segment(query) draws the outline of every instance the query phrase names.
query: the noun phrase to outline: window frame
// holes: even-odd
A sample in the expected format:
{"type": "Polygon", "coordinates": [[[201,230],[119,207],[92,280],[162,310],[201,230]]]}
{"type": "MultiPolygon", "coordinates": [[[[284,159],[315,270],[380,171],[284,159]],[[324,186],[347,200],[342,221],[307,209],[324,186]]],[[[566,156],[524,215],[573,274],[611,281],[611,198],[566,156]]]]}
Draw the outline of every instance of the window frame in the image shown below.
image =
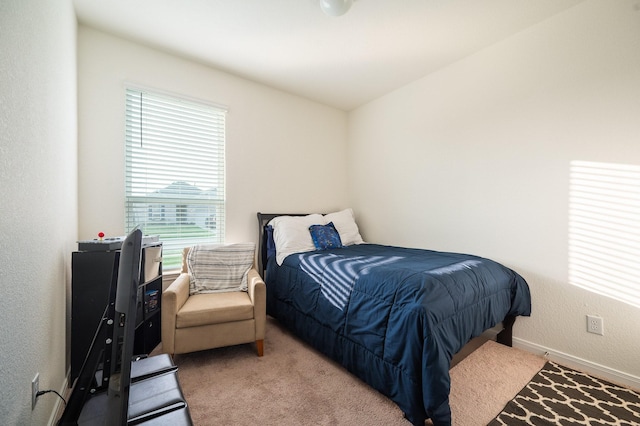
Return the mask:
{"type": "Polygon", "coordinates": [[[198,244],[225,244],[226,200],[226,117],[228,110],[226,106],[178,94],[132,84],[125,84],[125,186],[124,191],[125,229],[130,230],[139,227],[146,235],[158,235],[163,244],[163,272],[179,270],[182,264],[182,248],[198,244]]]}

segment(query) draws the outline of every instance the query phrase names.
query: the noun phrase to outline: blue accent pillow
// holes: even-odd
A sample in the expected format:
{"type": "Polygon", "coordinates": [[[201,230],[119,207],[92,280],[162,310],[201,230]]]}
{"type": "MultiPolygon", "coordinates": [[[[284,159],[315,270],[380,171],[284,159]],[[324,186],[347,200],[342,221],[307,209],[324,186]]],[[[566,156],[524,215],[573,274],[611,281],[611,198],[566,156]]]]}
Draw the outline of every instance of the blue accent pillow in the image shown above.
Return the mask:
{"type": "Polygon", "coordinates": [[[274,232],[273,226],[269,225],[265,227],[267,242],[266,240],[267,255],[267,259],[272,258],[270,257],[275,257],[276,253],[276,249],[275,242],[273,238],[273,230],[274,232]]]}
{"type": "Polygon", "coordinates": [[[323,250],[337,248],[341,248],[342,244],[340,236],[332,221],[326,225],[313,225],[309,227],[311,235],[315,248],[319,250],[323,250]]]}

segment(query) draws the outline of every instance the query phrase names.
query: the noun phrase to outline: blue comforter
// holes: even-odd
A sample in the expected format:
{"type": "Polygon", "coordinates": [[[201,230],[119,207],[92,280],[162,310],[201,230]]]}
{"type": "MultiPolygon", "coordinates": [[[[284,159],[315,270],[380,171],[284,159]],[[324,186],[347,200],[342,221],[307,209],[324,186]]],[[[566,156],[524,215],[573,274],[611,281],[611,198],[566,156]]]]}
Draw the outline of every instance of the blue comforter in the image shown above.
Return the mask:
{"type": "Polygon", "coordinates": [[[266,273],[268,313],[322,352],[339,362],[350,371],[395,402],[413,424],[422,425],[429,416],[437,426],[452,423],[448,399],[450,387],[449,371],[451,359],[469,340],[501,322],[508,315],[530,315],[531,303],[528,285],[520,275],[496,262],[475,256],[369,244],[363,244],[335,249],[289,255],[279,268],[274,259],[269,259],[266,273]]]}

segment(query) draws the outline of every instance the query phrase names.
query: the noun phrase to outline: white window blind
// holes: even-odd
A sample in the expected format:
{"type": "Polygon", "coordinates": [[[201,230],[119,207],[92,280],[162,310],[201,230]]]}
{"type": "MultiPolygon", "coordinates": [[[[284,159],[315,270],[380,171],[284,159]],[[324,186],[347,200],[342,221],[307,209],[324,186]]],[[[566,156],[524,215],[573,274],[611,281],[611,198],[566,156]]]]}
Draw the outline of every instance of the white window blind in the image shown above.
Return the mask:
{"type": "Polygon", "coordinates": [[[125,229],[130,230],[139,225],[145,235],[158,235],[163,244],[163,268],[167,270],[179,268],[181,264],[182,248],[199,243],[224,243],[225,215],[225,125],[226,109],[202,102],[137,88],[126,88],[126,218],[125,229]]]}

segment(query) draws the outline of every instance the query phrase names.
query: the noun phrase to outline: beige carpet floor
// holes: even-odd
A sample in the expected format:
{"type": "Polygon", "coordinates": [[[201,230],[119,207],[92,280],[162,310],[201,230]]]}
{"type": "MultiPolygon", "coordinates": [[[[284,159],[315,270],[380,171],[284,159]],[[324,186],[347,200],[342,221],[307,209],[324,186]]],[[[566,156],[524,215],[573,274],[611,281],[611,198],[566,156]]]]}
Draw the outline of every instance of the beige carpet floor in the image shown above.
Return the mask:
{"type": "MultiPolygon", "coordinates": [[[[340,366],[298,340],[271,318],[268,318],[264,357],[257,357],[254,344],[223,348],[176,356],[175,361],[179,368],[178,375],[195,425],[381,425],[410,425],[394,403],[353,376],[340,366]]],[[[450,400],[454,425],[466,426],[485,425],[500,412],[506,403],[518,393],[544,364],[543,358],[489,341],[474,351],[451,369],[452,386],[450,400]]]]}

